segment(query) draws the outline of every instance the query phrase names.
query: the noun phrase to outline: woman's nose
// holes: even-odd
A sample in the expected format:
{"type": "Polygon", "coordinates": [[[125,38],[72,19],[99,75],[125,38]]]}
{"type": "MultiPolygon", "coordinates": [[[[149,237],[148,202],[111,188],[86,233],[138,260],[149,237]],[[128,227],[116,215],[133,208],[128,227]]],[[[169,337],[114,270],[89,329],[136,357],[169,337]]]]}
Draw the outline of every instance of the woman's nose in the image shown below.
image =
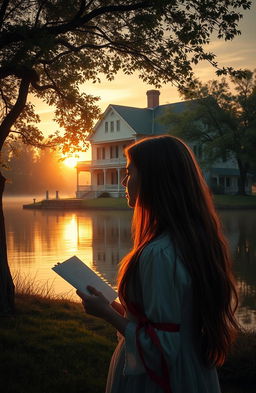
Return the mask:
{"type": "Polygon", "coordinates": [[[127,175],[125,175],[121,182],[121,184],[125,187],[126,187],[127,179],[127,175]]]}

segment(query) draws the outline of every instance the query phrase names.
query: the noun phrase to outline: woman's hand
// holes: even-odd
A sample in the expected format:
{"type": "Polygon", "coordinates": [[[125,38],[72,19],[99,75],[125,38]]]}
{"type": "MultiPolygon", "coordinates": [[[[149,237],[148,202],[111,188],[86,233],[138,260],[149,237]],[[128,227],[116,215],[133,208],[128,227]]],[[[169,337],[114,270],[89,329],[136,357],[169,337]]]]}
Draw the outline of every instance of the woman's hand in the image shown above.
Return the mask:
{"type": "Polygon", "coordinates": [[[101,318],[105,319],[108,312],[111,307],[108,300],[104,297],[102,293],[97,290],[93,287],[91,286],[87,287],[88,291],[93,295],[87,295],[82,292],[78,290],[76,292],[79,297],[81,297],[83,306],[85,310],[85,312],[91,315],[101,318]]]}
{"type": "Polygon", "coordinates": [[[125,331],[126,327],[129,322],[127,318],[125,318],[110,305],[108,300],[104,297],[102,293],[95,289],[94,287],[88,286],[87,289],[93,295],[87,295],[77,289],[76,293],[81,297],[85,311],[89,314],[103,319],[109,323],[119,331],[123,336],[125,331]]]}
{"type": "Polygon", "coordinates": [[[111,305],[120,315],[124,316],[125,312],[125,310],[121,303],[117,302],[118,301],[113,301],[111,304],[111,305]]]}

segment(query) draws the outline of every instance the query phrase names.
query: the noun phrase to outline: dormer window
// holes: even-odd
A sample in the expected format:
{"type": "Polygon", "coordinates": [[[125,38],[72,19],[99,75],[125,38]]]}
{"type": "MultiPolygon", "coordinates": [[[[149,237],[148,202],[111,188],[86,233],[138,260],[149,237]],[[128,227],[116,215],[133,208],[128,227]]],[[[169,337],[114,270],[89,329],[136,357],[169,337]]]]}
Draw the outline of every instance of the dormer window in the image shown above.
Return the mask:
{"type": "Polygon", "coordinates": [[[105,133],[109,132],[108,131],[108,122],[105,122],[105,133]]]}
{"type": "Polygon", "coordinates": [[[116,120],[116,130],[117,132],[120,131],[120,120],[116,120]]]}
{"type": "Polygon", "coordinates": [[[110,131],[113,132],[114,132],[114,121],[111,121],[110,124],[110,131]]]}

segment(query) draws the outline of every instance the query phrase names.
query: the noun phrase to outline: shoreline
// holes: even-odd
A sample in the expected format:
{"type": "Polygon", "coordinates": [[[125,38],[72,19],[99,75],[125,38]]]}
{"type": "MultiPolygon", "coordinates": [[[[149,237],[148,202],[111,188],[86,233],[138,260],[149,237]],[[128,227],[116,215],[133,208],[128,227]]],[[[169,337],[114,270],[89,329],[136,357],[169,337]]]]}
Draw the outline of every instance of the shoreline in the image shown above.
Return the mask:
{"type": "MultiPolygon", "coordinates": [[[[57,199],[40,200],[42,201],[22,205],[23,209],[53,210],[104,210],[112,210],[131,211],[132,209],[128,206],[125,198],[103,198],[89,199],[67,198],[57,199]]],[[[256,209],[256,196],[252,195],[244,196],[216,195],[214,195],[214,200],[215,206],[217,210],[252,210],[256,209]]]]}

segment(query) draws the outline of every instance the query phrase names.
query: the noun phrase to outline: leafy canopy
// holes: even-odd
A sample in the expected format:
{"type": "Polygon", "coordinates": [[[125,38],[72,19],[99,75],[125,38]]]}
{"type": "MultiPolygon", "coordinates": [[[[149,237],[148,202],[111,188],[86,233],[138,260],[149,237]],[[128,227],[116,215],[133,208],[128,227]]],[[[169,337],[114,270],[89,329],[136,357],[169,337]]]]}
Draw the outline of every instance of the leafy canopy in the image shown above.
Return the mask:
{"type": "MultiPolygon", "coordinates": [[[[161,121],[170,126],[170,132],[186,140],[203,146],[204,154],[204,165],[211,165],[217,160],[235,159],[238,165],[243,182],[248,172],[255,172],[256,166],[256,158],[255,154],[256,140],[256,71],[244,70],[241,77],[230,77],[230,83],[223,77],[222,80],[213,80],[204,84],[197,79],[181,89],[181,93],[184,98],[188,100],[186,104],[186,110],[179,114],[169,111],[163,116],[161,121]]],[[[242,185],[241,192],[245,192],[242,185]]]]}
{"type": "Polygon", "coordinates": [[[214,54],[205,50],[205,44],[209,43],[213,32],[219,38],[229,40],[239,33],[237,25],[242,16],[241,11],[250,8],[251,0],[151,0],[145,1],[125,0],[2,0],[0,7],[0,123],[0,149],[11,131],[13,138],[20,137],[25,142],[39,146],[44,143],[43,135],[35,124],[40,120],[35,113],[33,105],[27,101],[28,94],[38,97],[56,108],[55,120],[64,130],[64,134],[57,133],[49,138],[47,143],[52,146],[61,144],[64,152],[82,146],[86,147],[86,132],[90,132],[94,121],[100,114],[97,104],[97,98],[80,91],[80,86],[89,80],[95,82],[99,81],[101,73],[111,80],[120,69],[126,74],[131,74],[136,70],[145,82],[159,86],[163,82],[172,82],[179,86],[190,81],[192,77],[192,66],[202,60],[207,60],[215,67],[218,75],[233,71],[229,68],[219,69],[214,54]]]}

